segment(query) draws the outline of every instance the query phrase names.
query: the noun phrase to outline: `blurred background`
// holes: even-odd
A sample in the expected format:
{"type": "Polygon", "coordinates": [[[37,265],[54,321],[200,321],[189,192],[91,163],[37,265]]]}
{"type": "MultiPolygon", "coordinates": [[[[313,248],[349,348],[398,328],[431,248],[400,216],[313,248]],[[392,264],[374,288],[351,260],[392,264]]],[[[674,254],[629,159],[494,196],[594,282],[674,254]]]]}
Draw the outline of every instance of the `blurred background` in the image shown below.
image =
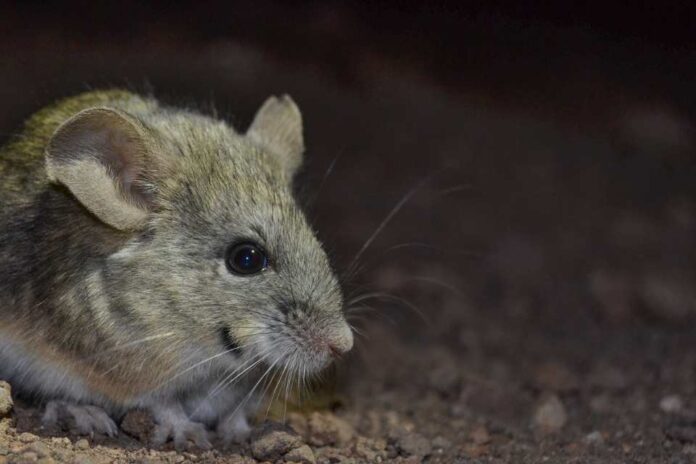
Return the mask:
{"type": "Polygon", "coordinates": [[[560,2],[553,4],[490,2],[258,2],[25,2],[0,5],[0,138],[5,142],[31,113],[61,97],[96,88],[116,86],[153,94],[167,103],[219,115],[244,131],[257,107],[270,94],[290,93],[304,111],[307,151],[305,169],[298,181],[298,194],[345,281],[348,296],[372,295],[355,303],[351,316],[360,330],[359,346],[339,374],[337,412],[365,435],[387,436],[394,421],[430,440],[443,439],[442,463],[462,459],[527,459],[590,456],[648,462],[696,454],[696,267],[696,4],[689,2],[560,2]],[[560,423],[542,415],[550,400],[565,415],[560,423]],[[482,426],[489,439],[471,438],[482,426]],[[380,229],[366,250],[360,248],[380,229]]]}

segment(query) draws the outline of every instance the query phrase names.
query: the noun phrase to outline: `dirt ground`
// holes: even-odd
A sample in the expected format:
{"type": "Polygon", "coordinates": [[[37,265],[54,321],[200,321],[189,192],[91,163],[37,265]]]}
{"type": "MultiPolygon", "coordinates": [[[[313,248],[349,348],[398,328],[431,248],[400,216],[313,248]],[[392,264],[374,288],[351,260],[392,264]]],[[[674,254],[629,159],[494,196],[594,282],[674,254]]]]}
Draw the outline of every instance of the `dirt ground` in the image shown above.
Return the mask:
{"type": "Polygon", "coordinates": [[[152,450],[146,445],[151,419],[137,411],[125,417],[119,437],[81,437],[70,430],[42,430],[36,406],[16,399],[12,412],[0,394],[0,462],[103,462],[506,463],[696,463],[696,162],[696,100],[691,77],[696,74],[696,50],[606,37],[599,33],[503,21],[489,31],[479,20],[465,23],[472,34],[409,43],[364,25],[352,9],[304,9],[307,29],[285,37],[278,17],[264,26],[277,33],[258,40],[249,35],[250,26],[211,37],[177,37],[175,24],[128,30],[125,36],[88,38],[69,29],[75,20],[62,15],[63,23],[29,31],[19,27],[19,14],[4,14],[5,40],[0,46],[0,134],[6,139],[30,113],[60,96],[112,84],[151,92],[167,102],[214,111],[243,129],[267,94],[289,92],[298,102],[306,118],[307,164],[297,191],[345,282],[348,296],[373,295],[348,311],[359,330],[356,349],[334,369],[317,402],[307,401],[301,411],[259,420],[249,441],[233,449],[208,451],[152,450]],[[363,245],[404,195],[411,197],[360,257],[358,273],[344,274],[363,245]],[[342,34],[354,28],[363,33],[361,41],[344,40],[342,34]],[[472,48],[468,55],[458,54],[463,39],[472,48]],[[516,44],[518,32],[529,42],[516,44]]]}

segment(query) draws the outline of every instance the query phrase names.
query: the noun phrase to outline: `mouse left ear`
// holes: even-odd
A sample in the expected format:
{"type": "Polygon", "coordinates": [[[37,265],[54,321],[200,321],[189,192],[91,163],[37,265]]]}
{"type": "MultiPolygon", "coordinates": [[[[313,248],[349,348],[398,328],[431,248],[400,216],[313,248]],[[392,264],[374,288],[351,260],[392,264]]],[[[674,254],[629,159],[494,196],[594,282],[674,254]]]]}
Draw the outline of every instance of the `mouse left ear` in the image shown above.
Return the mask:
{"type": "Polygon", "coordinates": [[[279,98],[274,96],[268,98],[257,112],[246,134],[249,139],[264,148],[277,157],[286,171],[292,176],[302,164],[304,149],[302,116],[300,110],[290,96],[284,95],[279,98]]]}
{"type": "Polygon", "coordinates": [[[109,108],[91,108],[78,113],[60,126],[53,135],[46,150],[46,170],[49,179],[68,188],[75,198],[93,214],[105,223],[121,231],[139,230],[147,220],[151,199],[150,194],[142,182],[146,164],[152,160],[146,145],[144,131],[133,118],[125,113],[109,108]]]}

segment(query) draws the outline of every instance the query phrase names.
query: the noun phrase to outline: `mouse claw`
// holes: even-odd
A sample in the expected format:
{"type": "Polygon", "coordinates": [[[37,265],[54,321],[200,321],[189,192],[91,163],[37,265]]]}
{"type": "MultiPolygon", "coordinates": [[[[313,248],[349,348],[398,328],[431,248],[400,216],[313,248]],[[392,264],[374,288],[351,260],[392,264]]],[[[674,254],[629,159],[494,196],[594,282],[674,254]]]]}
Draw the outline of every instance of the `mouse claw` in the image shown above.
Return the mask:
{"type": "Polygon", "coordinates": [[[58,426],[64,420],[72,421],[78,433],[94,437],[95,433],[106,435],[110,437],[115,437],[118,433],[118,427],[108,414],[102,408],[91,405],[81,405],[63,401],[54,400],[47,403],[45,409],[42,419],[42,424],[46,427],[58,426]]]}
{"type": "Polygon", "coordinates": [[[203,450],[211,449],[212,445],[209,440],[207,428],[202,424],[197,422],[191,421],[183,411],[178,408],[159,410],[154,413],[157,424],[155,427],[151,441],[153,446],[159,447],[172,440],[177,450],[184,450],[196,447],[203,450]]]}

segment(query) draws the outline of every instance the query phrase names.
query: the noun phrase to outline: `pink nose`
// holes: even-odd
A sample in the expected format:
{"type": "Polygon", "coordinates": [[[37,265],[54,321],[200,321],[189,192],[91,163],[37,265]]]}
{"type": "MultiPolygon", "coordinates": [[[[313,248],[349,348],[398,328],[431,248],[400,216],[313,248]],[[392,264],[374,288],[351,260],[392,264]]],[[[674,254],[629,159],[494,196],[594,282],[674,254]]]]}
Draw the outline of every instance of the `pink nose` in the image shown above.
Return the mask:
{"type": "Polygon", "coordinates": [[[352,332],[346,323],[345,327],[340,327],[327,342],[327,346],[330,352],[333,357],[338,357],[346,353],[352,349],[353,343],[353,337],[352,332]]]}

